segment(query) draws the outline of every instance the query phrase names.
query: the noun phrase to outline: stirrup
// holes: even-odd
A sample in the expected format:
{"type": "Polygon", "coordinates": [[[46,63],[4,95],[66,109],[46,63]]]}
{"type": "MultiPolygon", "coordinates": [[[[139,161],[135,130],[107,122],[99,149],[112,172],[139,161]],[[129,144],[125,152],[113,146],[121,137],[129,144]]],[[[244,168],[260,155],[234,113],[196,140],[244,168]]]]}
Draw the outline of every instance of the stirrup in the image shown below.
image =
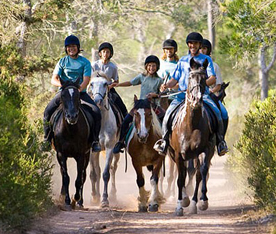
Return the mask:
{"type": "Polygon", "coordinates": [[[228,152],[229,152],[228,148],[225,141],[221,141],[221,143],[220,141],[217,147],[217,151],[219,156],[223,156],[224,155],[228,152]]]}
{"type": "Polygon", "coordinates": [[[101,151],[101,147],[98,141],[94,141],[92,144],[92,152],[100,152],[101,151]]]}
{"type": "Polygon", "coordinates": [[[115,154],[119,153],[123,153],[123,151],[124,153],[123,148],[125,148],[125,144],[124,143],[119,141],[120,142],[117,142],[113,149],[113,153],[115,154]]]}
{"type": "Polygon", "coordinates": [[[153,148],[155,150],[160,154],[162,155],[166,155],[167,148],[167,144],[166,140],[162,139],[159,139],[155,144],[153,148]]]}

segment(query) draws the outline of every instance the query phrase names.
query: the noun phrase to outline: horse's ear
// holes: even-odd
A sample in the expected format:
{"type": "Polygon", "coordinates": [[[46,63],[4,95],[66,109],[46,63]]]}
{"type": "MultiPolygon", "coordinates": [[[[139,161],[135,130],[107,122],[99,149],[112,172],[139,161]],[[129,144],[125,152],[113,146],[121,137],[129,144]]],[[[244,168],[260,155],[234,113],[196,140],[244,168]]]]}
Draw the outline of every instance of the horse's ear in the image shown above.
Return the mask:
{"type": "Polygon", "coordinates": [[[229,86],[230,82],[231,81],[227,82],[225,85],[225,88],[229,86]]]}
{"type": "Polygon", "coordinates": [[[209,63],[207,57],[203,63],[203,66],[205,70],[206,70],[209,63]]]}
{"type": "Polygon", "coordinates": [[[194,59],[193,56],[190,60],[190,68],[193,68],[191,69],[196,68],[197,68],[196,64],[197,64],[194,59]]]}
{"type": "Polygon", "coordinates": [[[135,103],[138,99],[135,93],[134,95],[134,101],[135,103]]]}

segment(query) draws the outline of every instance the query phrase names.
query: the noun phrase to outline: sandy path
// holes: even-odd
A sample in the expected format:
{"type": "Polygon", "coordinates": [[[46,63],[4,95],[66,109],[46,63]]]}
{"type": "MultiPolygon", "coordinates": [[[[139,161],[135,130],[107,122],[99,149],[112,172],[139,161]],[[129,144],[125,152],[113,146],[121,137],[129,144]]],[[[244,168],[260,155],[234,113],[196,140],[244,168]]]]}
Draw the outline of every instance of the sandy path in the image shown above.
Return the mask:
{"type": "MultiPolygon", "coordinates": [[[[55,215],[39,220],[28,234],[77,234],[100,233],[191,233],[210,234],[215,233],[228,234],[233,233],[237,234],[250,233],[270,233],[270,228],[267,223],[257,219],[254,221],[248,216],[254,213],[254,208],[250,201],[240,194],[228,183],[226,179],[223,165],[227,156],[221,157],[215,156],[212,161],[212,165],[208,187],[209,207],[208,211],[200,211],[195,215],[188,215],[186,212],[183,217],[176,217],[174,214],[176,199],[171,197],[167,201],[161,208],[158,213],[138,213],[136,199],[138,192],[135,175],[129,160],[128,161],[128,173],[124,173],[125,162],[124,157],[121,158],[117,176],[117,180],[118,202],[110,202],[110,208],[104,210],[89,203],[91,187],[89,179],[86,181],[84,198],[87,211],[73,211],[69,212],[63,211],[59,212],[55,215]]],[[[58,169],[55,174],[54,187],[55,194],[59,194],[60,178],[58,169]]],[[[69,172],[71,176],[71,194],[73,194],[74,174],[75,166],[72,160],[69,172]]],[[[149,174],[145,172],[147,181],[146,187],[149,188],[148,180],[149,174]]],[[[165,179],[165,188],[166,186],[166,177],[165,179]]]]}

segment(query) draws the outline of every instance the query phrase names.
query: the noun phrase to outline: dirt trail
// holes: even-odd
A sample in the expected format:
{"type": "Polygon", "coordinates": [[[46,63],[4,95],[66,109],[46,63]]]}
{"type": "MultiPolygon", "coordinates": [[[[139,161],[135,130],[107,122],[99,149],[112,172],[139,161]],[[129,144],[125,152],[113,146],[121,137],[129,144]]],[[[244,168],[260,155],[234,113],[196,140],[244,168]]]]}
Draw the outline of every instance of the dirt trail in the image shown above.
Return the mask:
{"type": "MultiPolygon", "coordinates": [[[[55,215],[47,217],[37,221],[33,228],[27,234],[83,234],[102,233],[191,233],[210,234],[214,233],[219,234],[234,234],[256,233],[261,234],[270,233],[271,229],[268,224],[271,218],[261,219],[251,217],[254,213],[254,206],[244,197],[237,193],[226,179],[223,165],[227,157],[222,157],[214,156],[212,163],[208,187],[209,207],[208,211],[200,211],[195,215],[188,215],[186,212],[183,217],[176,217],[174,211],[176,203],[176,199],[171,197],[167,199],[167,202],[163,205],[158,213],[137,213],[137,200],[138,192],[135,175],[131,165],[130,160],[128,160],[128,173],[124,173],[125,162],[124,157],[121,158],[117,176],[117,202],[110,202],[110,209],[103,209],[89,204],[91,188],[89,177],[86,182],[84,198],[87,211],[60,211],[55,215]]],[[[69,171],[71,178],[71,194],[73,194],[74,188],[74,171],[75,166],[72,160],[69,171]]],[[[55,174],[57,176],[54,180],[54,191],[59,191],[60,187],[60,179],[58,169],[55,174]]],[[[145,172],[147,181],[146,188],[149,189],[149,174],[145,172]]],[[[166,177],[164,181],[166,186],[166,177]]]]}

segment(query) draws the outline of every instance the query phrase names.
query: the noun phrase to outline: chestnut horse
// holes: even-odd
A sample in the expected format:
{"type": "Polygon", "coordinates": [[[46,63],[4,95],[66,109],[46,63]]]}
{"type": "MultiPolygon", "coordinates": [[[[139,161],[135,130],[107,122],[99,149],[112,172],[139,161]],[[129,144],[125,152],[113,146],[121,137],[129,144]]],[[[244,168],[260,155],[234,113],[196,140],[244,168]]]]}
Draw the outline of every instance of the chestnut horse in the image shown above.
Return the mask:
{"type": "Polygon", "coordinates": [[[164,202],[164,199],[159,191],[158,186],[158,180],[159,174],[162,164],[164,157],[157,153],[153,148],[156,141],[162,136],[162,132],[160,123],[157,116],[154,111],[149,100],[145,99],[139,99],[139,101],[135,95],[134,100],[134,121],[133,119],[134,125],[130,135],[129,140],[127,144],[127,150],[132,159],[132,163],[137,175],[137,183],[139,190],[139,194],[138,201],[139,199],[138,208],[139,212],[147,212],[147,209],[152,212],[158,211],[160,204],[164,202]],[[145,182],[143,173],[142,168],[146,166],[150,172],[152,170],[152,175],[150,179],[151,184],[151,188],[150,199],[149,196],[149,192],[145,190],[144,186],[145,182]]]}
{"type": "Polygon", "coordinates": [[[186,193],[185,181],[187,173],[187,162],[194,159],[198,161],[201,154],[200,161],[197,165],[200,165],[200,170],[197,170],[196,177],[196,184],[190,208],[190,213],[196,213],[196,205],[198,201],[198,191],[200,182],[202,182],[202,190],[201,188],[202,195],[200,198],[200,202],[199,209],[204,210],[208,209],[207,186],[207,182],[208,172],[210,165],[211,158],[213,157],[215,148],[215,134],[212,133],[209,127],[207,114],[203,106],[203,96],[205,91],[207,75],[206,74],[206,69],[208,65],[207,58],[201,67],[193,58],[190,61],[190,66],[191,70],[189,76],[188,89],[187,87],[185,104],[180,109],[176,117],[172,130],[172,134],[170,140],[169,152],[173,159],[176,163],[178,171],[178,177],[177,181],[178,189],[178,198],[176,210],[176,215],[183,216],[183,207],[189,206],[190,202],[189,198],[186,193]]]}
{"type": "Polygon", "coordinates": [[[86,177],[86,169],[88,165],[91,145],[92,141],[90,137],[90,127],[86,118],[83,107],[81,105],[79,87],[79,79],[75,82],[68,81],[64,83],[61,79],[62,86],[61,95],[61,109],[58,109],[53,127],[54,136],[53,137],[54,147],[56,151],[62,177],[62,184],[60,200],[66,203],[60,208],[67,210],[71,210],[71,208],[75,208],[76,202],[81,209],[83,206],[83,188],[86,177]],[[77,164],[77,177],[75,183],[76,191],[72,203],[69,194],[69,181],[70,181],[67,169],[67,157],[73,157],[77,164]]]}

